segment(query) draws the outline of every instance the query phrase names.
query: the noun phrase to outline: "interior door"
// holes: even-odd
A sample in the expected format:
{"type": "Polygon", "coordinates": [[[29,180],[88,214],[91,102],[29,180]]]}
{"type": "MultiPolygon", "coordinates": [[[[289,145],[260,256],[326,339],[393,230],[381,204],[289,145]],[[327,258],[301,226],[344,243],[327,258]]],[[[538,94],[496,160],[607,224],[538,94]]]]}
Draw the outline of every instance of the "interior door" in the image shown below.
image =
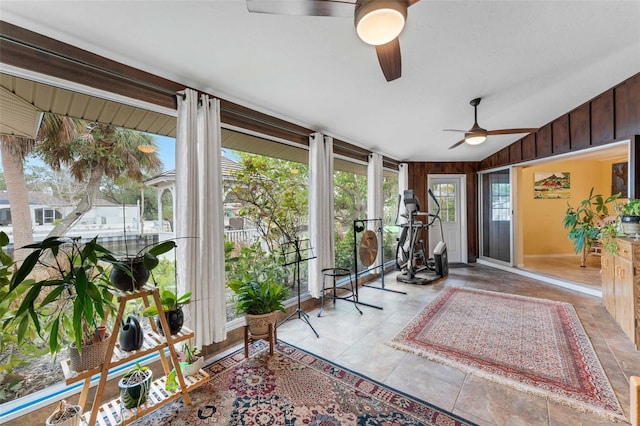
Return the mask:
{"type": "Polygon", "coordinates": [[[512,206],[510,169],[496,171],[480,174],[481,188],[481,210],[480,214],[481,228],[481,247],[480,257],[495,260],[511,265],[512,261],[512,217],[513,213],[512,206]]]}
{"type": "MultiPolygon", "coordinates": [[[[463,260],[463,218],[461,200],[461,181],[459,177],[428,177],[428,185],[440,205],[440,215],[441,221],[436,220],[429,229],[429,249],[430,257],[433,257],[433,251],[438,242],[442,240],[443,235],[447,250],[448,261],[454,263],[466,262],[466,258],[463,260]],[[440,227],[440,222],[442,225],[442,231],[440,227]]],[[[437,208],[431,198],[429,198],[429,213],[435,213],[437,208]]]]}

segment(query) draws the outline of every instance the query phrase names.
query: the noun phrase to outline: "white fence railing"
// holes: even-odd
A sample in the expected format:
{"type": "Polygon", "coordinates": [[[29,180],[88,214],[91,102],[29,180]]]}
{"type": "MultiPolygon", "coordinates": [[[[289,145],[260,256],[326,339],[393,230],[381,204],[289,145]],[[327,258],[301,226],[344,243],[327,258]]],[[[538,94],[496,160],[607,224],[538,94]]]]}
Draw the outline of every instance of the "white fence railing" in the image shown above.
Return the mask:
{"type": "Polygon", "coordinates": [[[239,243],[244,242],[248,244],[251,244],[258,240],[259,235],[256,229],[244,229],[240,230],[226,230],[224,231],[226,239],[235,243],[239,243]]]}

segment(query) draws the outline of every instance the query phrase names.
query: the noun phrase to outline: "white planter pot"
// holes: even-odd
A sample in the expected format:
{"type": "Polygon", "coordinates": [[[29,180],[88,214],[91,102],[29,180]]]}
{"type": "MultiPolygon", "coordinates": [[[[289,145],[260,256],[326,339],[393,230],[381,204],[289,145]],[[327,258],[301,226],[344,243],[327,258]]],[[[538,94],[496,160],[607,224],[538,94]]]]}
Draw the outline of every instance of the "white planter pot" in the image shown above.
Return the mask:
{"type": "Polygon", "coordinates": [[[184,376],[189,376],[196,375],[203,366],[204,364],[204,357],[201,356],[194,362],[190,364],[183,364],[181,367],[184,376]]]}
{"type": "Polygon", "coordinates": [[[73,417],[65,420],[61,422],[53,423],[53,419],[56,414],[55,412],[47,418],[45,422],[45,426],[79,426],[82,416],[81,407],[78,405],[72,405],[75,409],[77,414],[73,417]]]}

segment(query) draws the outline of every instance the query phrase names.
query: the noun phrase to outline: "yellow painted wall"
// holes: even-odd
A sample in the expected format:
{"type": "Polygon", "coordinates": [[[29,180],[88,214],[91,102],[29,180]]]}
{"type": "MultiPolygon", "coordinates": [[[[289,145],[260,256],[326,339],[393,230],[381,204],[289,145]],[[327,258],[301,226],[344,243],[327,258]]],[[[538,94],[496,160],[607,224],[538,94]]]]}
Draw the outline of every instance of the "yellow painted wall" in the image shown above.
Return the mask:
{"type": "Polygon", "coordinates": [[[558,161],[551,164],[526,166],[522,168],[518,188],[518,200],[517,205],[521,227],[522,254],[527,255],[574,254],[573,243],[567,238],[567,231],[561,223],[567,208],[567,202],[576,208],[582,200],[588,197],[590,189],[594,187],[594,194],[601,194],[607,198],[611,193],[611,164],[624,160],[616,159],[607,161],[585,160],[576,160],[558,161]],[[570,180],[571,190],[569,199],[534,199],[534,172],[571,172],[570,180]]]}

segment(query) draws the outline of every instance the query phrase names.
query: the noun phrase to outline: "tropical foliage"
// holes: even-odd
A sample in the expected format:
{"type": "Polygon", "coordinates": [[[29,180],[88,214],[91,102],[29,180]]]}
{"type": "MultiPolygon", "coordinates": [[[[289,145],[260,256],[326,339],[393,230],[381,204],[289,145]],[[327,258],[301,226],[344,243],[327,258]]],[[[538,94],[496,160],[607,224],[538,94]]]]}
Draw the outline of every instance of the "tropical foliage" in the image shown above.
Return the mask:
{"type": "Polygon", "coordinates": [[[264,314],[279,310],[285,312],[284,301],[290,296],[290,291],[286,284],[288,280],[288,271],[282,266],[284,262],[282,257],[274,253],[267,253],[261,248],[259,242],[250,246],[240,248],[238,255],[233,262],[228,262],[227,281],[227,286],[235,293],[234,304],[237,313],[264,314]]]}
{"type": "MultiPolygon", "coordinates": [[[[584,199],[576,208],[572,207],[569,203],[563,219],[564,228],[569,230],[568,237],[573,243],[576,254],[582,254],[581,266],[584,266],[586,254],[591,248],[595,240],[602,238],[602,229],[608,232],[612,231],[612,227],[603,228],[602,218],[609,216],[609,205],[618,198],[618,194],[613,195],[605,199],[601,194],[593,194],[595,188],[591,188],[588,198],[584,199]]],[[[609,249],[615,251],[615,246],[609,245],[609,249]]],[[[605,236],[604,240],[610,241],[611,239],[605,236]]]]}
{"type": "Polygon", "coordinates": [[[257,230],[261,238],[267,246],[270,252],[274,252],[282,244],[295,239],[308,222],[307,208],[308,200],[307,182],[308,178],[308,170],[306,166],[288,161],[250,154],[240,153],[243,168],[234,173],[235,182],[229,190],[236,200],[242,204],[239,215],[249,220],[257,230]]]}
{"type": "MultiPolygon", "coordinates": [[[[144,153],[137,148],[143,145],[155,146],[154,138],[148,134],[107,124],[74,120],[75,126],[75,133],[54,132],[43,137],[35,150],[39,157],[54,171],[67,167],[71,175],[79,182],[85,182],[86,186],[76,207],[54,227],[48,236],[60,236],[92,207],[98,195],[103,178],[114,180],[124,175],[132,181],[141,182],[145,173],[156,173],[160,171],[162,163],[156,153],[144,153]]],[[[43,121],[48,129],[56,129],[70,119],[51,114],[44,114],[43,121]]]]}
{"type": "Polygon", "coordinates": [[[110,253],[107,249],[99,245],[96,238],[85,244],[81,244],[79,238],[52,237],[26,247],[33,250],[12,277],[8,293],[21,295],[15,300],[20,306],[8,316],[2,327],[17,326],[17,343],[21,344],[25,339],[27,333],[33,327],[40,337],[48,341],[49,349],[52,354],[59,352],[63,344],[74,342],[79,349],[85,343],[92,341],[97,324],[106,321],[107,316],[114,308],[107,271],[100,260],[101,256],[110,253]],[[32,279],[31,275],[37,265],[45,269],[43,278],[32,279]],[[23,285],[28,288],[22,291],[23,285]]]}

